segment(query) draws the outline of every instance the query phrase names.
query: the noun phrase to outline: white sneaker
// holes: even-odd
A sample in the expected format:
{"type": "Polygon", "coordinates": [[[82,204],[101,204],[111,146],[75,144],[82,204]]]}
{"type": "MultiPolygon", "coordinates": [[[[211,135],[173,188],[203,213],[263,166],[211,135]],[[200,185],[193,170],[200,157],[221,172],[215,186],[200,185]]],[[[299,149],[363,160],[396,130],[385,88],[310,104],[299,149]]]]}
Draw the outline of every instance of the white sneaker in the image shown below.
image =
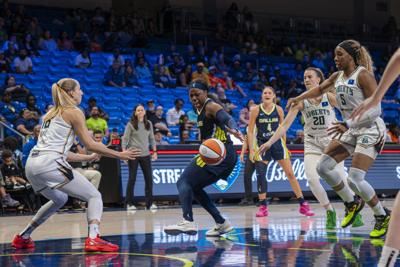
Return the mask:
{"type": "Polygon", "coordinates": [[[169,225],[164,227],[164,231],[166,234],[173,235],[177,235],[183,233],[190,235],[196,235],[197,233],[197,225],[193,222],[188,221],[184,219],[182,219],[182,221],[178,223],[173,225],[169,225]]]}
{"type": "Polygon", "coordinates": [[[138,209],[133,205],[127,205],[127,211],[133,211],[138,209]]]}
{"type": "Polygon", "coordinates": [[[149,209],[152,210],[154,210],[159,209],[157,208],[159,207],[154,204],[152,204],[149,209]]]}
{"type": "Polygon", "coordinates": [[[234,242],[230,240],[224,238],[218,237],[212,237],[208,236],[210,237],[206,237],[206,240],[212,243],[215,247],[215,248],[220,249],[231,250],[234,244],[234,242]]]}
{"type": "Polygon", "coordinates": [[[216,224],[216,226],[212,229],[211,229],[206,232],[206,236],[212,237],[213,236],[219,236],[232,231],[235,228],[231,226],[228,220],[224,220],[226,221],[222,224],[216,224]]]}

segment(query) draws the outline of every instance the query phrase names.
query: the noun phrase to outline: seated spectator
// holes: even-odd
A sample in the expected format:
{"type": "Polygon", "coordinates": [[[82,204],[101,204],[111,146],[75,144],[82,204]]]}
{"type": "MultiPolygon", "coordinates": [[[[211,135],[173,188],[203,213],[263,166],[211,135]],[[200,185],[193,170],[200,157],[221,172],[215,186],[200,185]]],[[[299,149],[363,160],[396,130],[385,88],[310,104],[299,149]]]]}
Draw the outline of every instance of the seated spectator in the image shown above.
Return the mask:
{"type": "Polygon", "coordinates": [[[192,66],[190,65],[186,65],[186,67],[181,72],[177,80],[177,86],[187,87],[189,83],[190,83],[192,75],[192,66]]]}
{"type": "Polygon", "coordinates": [[[39,45],[40,49],[50,51],[54,51],[58,50],[56,41],[53,38],[49,30],[46,30],[43,35],[42,37],[39,41],[39,45]]]}
{"type": "Polygon", "coordinates": [[[295,144],[303,144],[304,142],[304,131],[302,130],[297,130],[296,133],[296,138],[290,143],[295,144]]]}
{"type": "Polygon", "coordinates": [[[11,71],[10,65],[8,61],[7,61],[4,53],[1,49],[0,52],[0,73],[7,73],[11,71]]]}
{"type": "Polygon", "coordinates": [[[5,79],[5,81],[4,85],[1,90],[0,94],[9,93],[11,93],[13,102],[14,101],[23,101],[23,99],[27,99],[26,98],[29,93],[29,90],[22,84],[17,84],[16,81],[15,77],[11,75],[7,75],[5,79]]]}
{"type": "Polygon", "coordinates": [[[121,87],[126,87],[126,84],[124,80],[124,74],[123,69],[118,61],[115,61],[105,74],[104,79],[103,81],[105,85],[122,88],[121,87]]]}
{"type": "Polygon", "coordinates": [[[10,43],[8,47],[4,52],[4,55],[5,59],[8,63],[10,65],[12,64],[14,59],[17,57],[18,53],[18,52],[10,43]]]}
{"type": "Polygon", "coordinates": [[[149,120],[150,120],[151,117],[155,116],[156,110],[156,108],[155,103],[153,99],[149,99],[147,102],[146,115],[149,120]]]}
{"type": "Polygon", "coordinates": [[[189,131],[193,128],[194,124],[193,122],[189,121],[189,119],[187,115],[185,114],[186,115],[181,115],[179,121],[179,129],[180,137],[184,131],[189,131]]]}
{"type": "Polygon", "coordinates": [[[222,79],[225,83],[226,84],[226,88],[225,89],[231,90],[235,90],[239,92],[243,97],[247,97],[247,95],[241,87],[233,81],[233,80],[229,75],[227,71],[223,71],[223,75],[222,79]]]}
{"type": "Polygon", "coordinates": [[[138,77],[137,76],[134,69],[131,65],[129,65],[125,67],[124,77],[126,86],[129,87],[138,87],[139,85],[138,77]]]}
{"type": "Polygon", "coordinates": [[[33,64],[31,59],[28,55],[27,57],[27,52],[25,49],[21,49],[18,56],[14,59],[13,63],[16,73],[27,74],[32,73],[33,69],[33,64]]]}
{"type": "Polygon", "coordinates": [[[204,63],[200,62],[196,64],[196,71],[192,73],[192,81],[197,79],[201,79],[205,81],[208,86],[210,86],[210,83],[209,78],[207,74],[204,70],[204,63]]]}
{"type": "Polygon", "coordinates": [[[388,129],[386,137],[386,142],[390,143],[394,143],[399,144],[400,131],[399,127],[395,124],[390,124],[388,127],[388,129]]]}
{"type": "Polygon", "coordinates": [[[160,66],[159,71],[155,78],[155,85],[161,88],[168,88],[175,87],[176,81],[170,76],[166,67],[164,66],[160,66]]]}
{"type": "Polygon", "coordinates": [[[220,78],[216,76],[215,77],[217,70],[215,66],[210,66],[209,69],[208,77],[210,84],[211,87],[216,88],[217,84],[221,84],[226,90],[227,87],[225,81],[220,78]]]}
{"type": "Polygon", "coordinates": [[[146,64],[144,58],[140,58],[138,64],[135,68],[135,70],[136,74],[139,79],[144,80],[150,83],[152,83],[152,79],[153,80],[151,72],[149,68],[146,64]]]}
{"type": "Polygon", "coordinates": [[[29,185],[26,180],[21,177],[23,176],[21,171],[14,162],[13,159],[13,153],[9,150],[4,150],[2,153],[2,157],[3,163],[0,168],[1,168],[1,172],[4,179],[5,185],[6,183],[6,188],[13,189],[19,189],[24,188],[29,185]]]}
{"type": "Polygon", "coordinates": [[[60,34],[58,39],[57,40],[58,49],[62,51],[68,51],[73,50],[73,43],[71,39],[70,39],[68,34],[66,31],[62,31],[60,34]]]}
{"type": "Polygon", "coordinates": [[[7,40],[3,43],[1,48],[0,49],[1,50],[5,50],[11,47],[16,50],[20,49],[19,48],[17,40],[17,36],[14,34],[10,34],[8,40],[7,40]]]}
{"type": "Polygon", "coordinates": [[[74,63],[75,67],[83,69],[86,68],[90,67],[92,65],[92,61],[90,56],[89,51],[88,49],[84,49],[80,54],[76,56],[75,61],[74,63]]]}
{"type": "Polygon", "coordinates": [[[122,149],[121,147],[122,141],[120,134],[119,136],[118,130],[117,128],[113,128],[110,134],[109,139],[107,143],[107,146],[112,149],[119,151],[123,150],[122,149]]]}
{"type": "Polygon", "coordinates": [[[1,103],[0,101],[0,114],[5,118],[7,123],[14,123],[18,117],[18,111],[15,105],[11,102],[12,96],[10,92],[6,92],[3,94],[2,101],[1,103]]]}
{"type": "Polygon", "coordinates": [[[135,67],[139,65],[141,59],[143,59],[146,66],[148,66],[150,69],[150,64],[147,60],[145,56],[143,51],[139,50],[135,53],[134,61],[134,65],[135,67]]]}
{"type": "Polygon", "coordinates": [[[290,86],[285,95],[285,98],[290,99],[288,98],[293,98],[301,94],[303,90],[299,87],[297,86],[297,82],[294,80],[292,80],[291,79],[289,87],[290,86]]]}
{"type": "Polygon", "coordinates": [[[3,146],[4,150],[10,150],[13,154],[13,159],[14,163],[18,166],[18,168],[22,170],[23,168],[22,164],[22,160],[23,156],[22,151],[19,150],[19,142],[17,138],[12,136],[7,136],[3,141],[3,146]]]}
{"type": "Polygon", "coordinates": [[[86,124],[88,129],[94,132],[94,131],[98,130],[100,131],[104,134],[108,136],[108,126],[106,120],[105,120],[100,117],[100,113],[98,107],[94,106],[96,107],[92,107],[91,111],[90,118],[86,120],[86,124]]]}
{"type": "Polygon", "coordinates": [[[160,145],[168,145],[168,142],[164,140],[163,141],[164,136],[162,132],[162,131],[158,130],[160,129],[155,129],[154,132],[154,136],[155,142],[157,146],[160,145]]]}
{"type": "Polygon", "coordinates": [[[246,105],[240,112],[239,123],[239,127],[247,127],[248,123],[249,123],[250,109],[251,107],[255,105],[255,103],[253,99],[251,99],[247,101],[246,105]]]}
{"type": "Polygon", "coordinates": [[[232,114],[232,110],[236,108],[236,107],[226,96],[224,88],[219,84],[218,83],[216,90],[216,95],[217,93],[218,100],[222,105],[224,108],[224,110],[230,114],[232,114]]]}
{"type": "Polygon", "coordinates": [[[167,111],[167,114],[166,119],[169,127],[170,126],[174,126],[179,124],[179,120],[180,116],[185,115],[185,112],[182,110],[184,103],[183,99],[179,98],[174,101],[175,107],[172,108],[167,111]]]}
{"type": "Polygon", "coordinates": [[[97,104],[97,101],[95,97],[90,97],[88,100],[88,106],[84,111],[86,119],[88,119],[90,117],[92,108],[95,107],[97,107],[99,111],[100,115],[100,117],[106,120],[108,120],[109,116],[106,112],[101,109],[97,104]]]}
{"type": "Polygon", "coordinates": [[[163,107],[158,105],[155,111],[155,114],[151,116],[148,116],[149,119],[152,123],[153,124],[153,128],[159,131],[164,135],[170,136],[172,135],[168,127],[168,124],[166,120],[163,116],[163,107]]]}
{"type": "Polygon", "coordinates": [[[112,65],[116,62],[119,63],[120,66],[123,66],[125,63],[125,59],[123,55],[121,55],[120,51],[117,47],[116,50],[115,48],[112,55],[110,55],[107,59],[107,61],[110,67],[112,65]]]}
{"type": "Polygon", "coordinates": [[[237,81],[243,81],[245,79],[245,75],[241,67],[241,64],[239,60],[235,60],[233,63],[231,70],[230,68],[229,76],[233,79],[237,81]]]}
{"type": "Polygon", "coordinates": [[[26,99],[26,107],[32,114],[32,118],[36,120],[38,124],[42,113],[41,113],[40,109],[36,106],[36,98],[35,96],[31,94],[32,95],[28,95],[26,99]]]}
{"type": "Polygon", "coordinates": [[[185,130],[181,133],[180,138],[180,144],[186,144],[190,137],[189,132],[188,130],[185,130]]]}
{"type": "Polygon", "coordinates": [[[11,207],[16,207],[20,206],[20,205],[19,201],[13,199],[10,195],[6,193],[5,186],[6,186],[3,175],[2,174],[0,170],[0,199],[1,203],[4,208],[11,207]]]}
{"type": "Polygon", "coordinates": [[[101,143],[106,144],[105,135],[104,136],[103,131],[99,130],[95,130],[94,132],[93,130],[93,140],[99,143],[101,143]]]}
{"type": "Polygon", "coordinates": [[[26,108],[25,108],[20,112],[20,116],[15,122],[15,128],[22,134],[26,136],[31,135],[33,135],[33,130],[34,126],[38,123],[38,120],[34,119],[35,114],[26,108]]]}
{"type": "Polygon", "coordinates": [[[197,109],[193,106],[192,105],[192,109],[189,110],[186,114],[188,117],[189,121],[193,122],[195,126],[197,124],[197,120],[198,116],[195,110],[197,109]]]}
{"type": "Polygon", "coordinates": [[[33,130],[33,138],[31,138],[28,142],[23,145],[22,152],[23,153],[22,160],[22,165],[25,166],[31,150],[37,143],[40,132],[41,127],[40,125],[36,125],[33,130]]]}
{"type": "Polygon", "coordinates": [[[169,70],[170,74],[173,78],[178,79],[181,72],[185,69],[185,65],[183,61],[179,55],[177,54],[176,53],[173,57],[173,63],[169,66],[169,70]]]}
{"type": "Polygon", "coordinates": [[[34,41],[31,34],[27,33],[24,37],[23,42],[21,45],[21,49],[25,49],[27,52],[28,56],[34,57],[39,55],[38,50],[37,43],[35,42],[34,41]]]}
{"type": "MultiPolygon", "coordinates": [[[[252,81],[257,74],[257,70],[253,68],[253,66],[251,62],[246,62],[245,67],[243,81],[247,81],[248,82],[252,81]]],[[[264,71],[262,68],[262,71],[264,74],[265,75],[264,71]]]]}

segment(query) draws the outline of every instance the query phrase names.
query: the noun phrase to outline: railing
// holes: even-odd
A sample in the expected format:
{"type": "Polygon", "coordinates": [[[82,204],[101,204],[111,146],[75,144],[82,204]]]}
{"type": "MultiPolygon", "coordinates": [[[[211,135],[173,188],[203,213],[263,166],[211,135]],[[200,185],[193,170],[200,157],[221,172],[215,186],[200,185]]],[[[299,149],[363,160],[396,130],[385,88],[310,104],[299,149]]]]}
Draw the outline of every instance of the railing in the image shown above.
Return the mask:
{"type": "Polygon", "coordinates": [[[9,125],[1,121],[0,122],[0,140],[4,140],[5,136],[5,128],[9,129],[11,131],[15,134],[19,136],[23,142],[24,145],[27,141],[27,137],[20,133],[14,129],[9,125]]]}

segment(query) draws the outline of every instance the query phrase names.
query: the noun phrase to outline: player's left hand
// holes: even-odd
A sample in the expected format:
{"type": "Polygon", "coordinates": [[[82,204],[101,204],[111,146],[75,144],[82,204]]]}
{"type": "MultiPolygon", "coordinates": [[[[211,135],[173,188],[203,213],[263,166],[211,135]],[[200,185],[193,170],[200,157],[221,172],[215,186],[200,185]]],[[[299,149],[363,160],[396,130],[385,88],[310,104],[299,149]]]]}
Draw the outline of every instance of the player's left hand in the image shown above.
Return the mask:
{"type": "Polygon", "coordinates": [[[152,157],[152,161],[156,161],[158,159],[158,155],[157,152],[153,152],[152,157]]]}
{"type": "Polygon", "coordinates": [[[244,138],[241,132],[237,129],[233,129],[226,127],[226,130],[237,138],[242,142],[244,142],[244,138]]]}
{"type": "Polygon", "coordinates": [[[368,110],[378,105],[380,105],[379,104],[381,100],[377,97],[371,96],[363,101],[352,113],[349,118],[350,119],[354,119],[352,120],[358,121],[362,114],[368,110]]]}
{"type": "Polygon", "coordinates": [[[334,122],[332,127],[328,128],[327,131],[328,135],[333,135],[332,139],[339,135],[344,133],[348,130],[347,126],[345,122],[334,122]]]}
{"type": "Polygon", "coordinates": [[[265,143],[261,145],[257,151],[255,152],[256,156],[260,155],[261,156],[268,150],[271,148],[271,144],[270,146],[269,142],[265,142],[265,143]]]}
{"type": "Polygon", "coordinates": [[[101,155],[100,155],[96,153],[93,153],[89,155],[90,159],[89,158],[89,162],[98,161],[101,159],[101,155]]]}

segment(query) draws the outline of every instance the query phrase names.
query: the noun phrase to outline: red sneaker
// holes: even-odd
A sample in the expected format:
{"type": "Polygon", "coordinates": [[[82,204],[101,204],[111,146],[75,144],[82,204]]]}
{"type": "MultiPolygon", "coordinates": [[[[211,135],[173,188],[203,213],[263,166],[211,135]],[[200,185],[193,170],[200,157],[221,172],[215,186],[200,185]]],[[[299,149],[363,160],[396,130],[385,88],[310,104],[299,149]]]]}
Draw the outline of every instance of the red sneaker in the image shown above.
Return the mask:
{"type": "Polygon", "coordinates": [[[16,248],[17,249],[25,249],[34,248],[35,246],[33,240],[31,238],[27,239],[22,238],[20,235],[16,235],[13,240],[12,243],[12,247],[16,248]]]}
{"type": "Polygon", "coordinates": [[[97,237],[93,239],[89,237],[86,239],[85,244],[85,248],[84,250],[88,252],[115,252],[119,250],[119,246],[111,243],[100,238],[99,235],[97,237]]]}
{"type": "Polygon", "coordinates": [[[302,214],[306,216],[313,216],[315,215],[312,211],[310,206],[308,202],[303,202],[305,203],[301,204],[300,203],[299,212],[302,214]]]}

